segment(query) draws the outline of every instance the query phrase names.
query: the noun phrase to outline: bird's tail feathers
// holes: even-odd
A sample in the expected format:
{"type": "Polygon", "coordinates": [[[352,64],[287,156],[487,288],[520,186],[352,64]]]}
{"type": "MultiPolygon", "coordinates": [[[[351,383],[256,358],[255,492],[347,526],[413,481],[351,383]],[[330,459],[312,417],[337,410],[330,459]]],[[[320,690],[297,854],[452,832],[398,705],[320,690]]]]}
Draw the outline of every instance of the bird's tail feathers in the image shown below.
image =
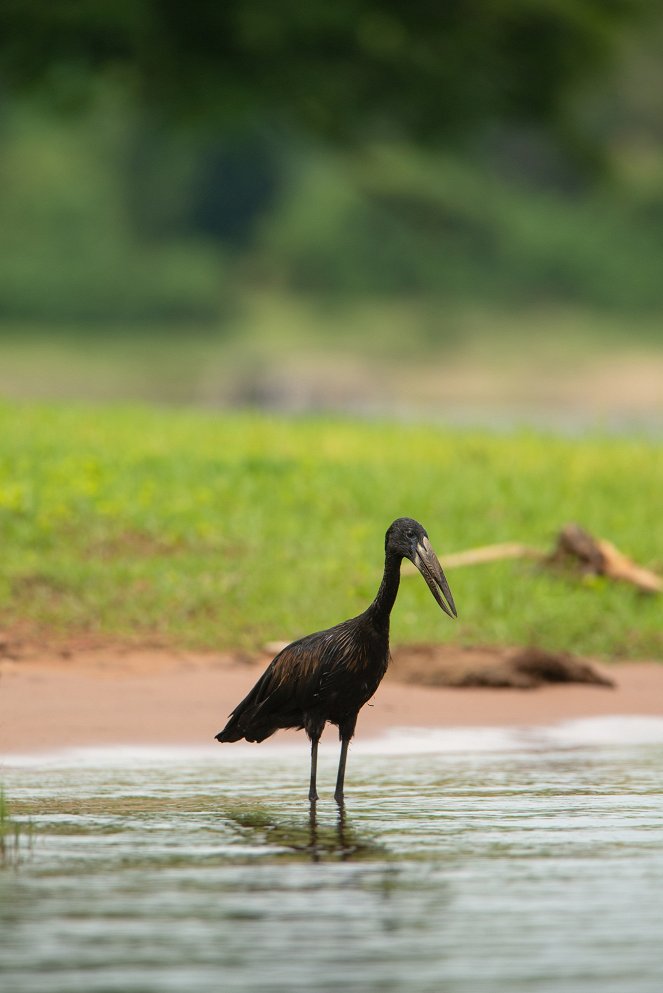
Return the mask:
{"type": "Polygon", "coordinates": [[[215,736],[215,740],[223,743],[228,742],[236,742],[242,739],[251,742],[260,742],[274,733],[279,727],[278,723],[275,724],[271,721],[255,721],[252,715],[240,714],[233,713],[225,727],[215,736]]]}
{"type": "Polygon", "coordinates": [[[222,742],[234,742],[238,741],[244,737],[244,735],[242,731],[235,728],[226,728],[215,735],[215,740],[222,742]]]}

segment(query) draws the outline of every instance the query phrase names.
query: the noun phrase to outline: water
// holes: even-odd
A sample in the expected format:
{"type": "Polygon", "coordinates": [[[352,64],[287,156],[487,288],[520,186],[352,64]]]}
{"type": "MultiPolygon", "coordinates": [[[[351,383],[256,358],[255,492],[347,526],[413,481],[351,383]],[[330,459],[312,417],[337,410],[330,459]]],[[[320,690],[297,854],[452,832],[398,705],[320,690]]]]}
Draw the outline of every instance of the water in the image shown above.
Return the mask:
{"type": "Polygon", "coordinates": [[[351,749],[345,809],[340,812],[331,797],[337,749],[323,749],[319,771],[320,800],[313,818],[306,800],[308,756],[304,737],[300,747],[236,746],[196,751],[92,751],[1,763],[0,776],[15,818],[25,825],[18,852],[0,872],[0,985],[8,993],[168,993],[172,991],[403,993],[659,993],[663,986],[663,796],[661,790],[663,721],[584,721],[549,730],[413,732],[351,749]]]}

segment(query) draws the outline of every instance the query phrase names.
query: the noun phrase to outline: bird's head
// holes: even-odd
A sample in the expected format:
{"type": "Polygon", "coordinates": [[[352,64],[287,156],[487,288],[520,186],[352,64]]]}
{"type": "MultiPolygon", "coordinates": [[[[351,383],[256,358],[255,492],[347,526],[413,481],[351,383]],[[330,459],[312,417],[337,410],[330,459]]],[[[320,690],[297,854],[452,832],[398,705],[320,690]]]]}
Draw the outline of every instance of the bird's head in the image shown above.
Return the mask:
{"type": "Polygon", "coordinates": [[[457,613],[452,594],[438,559],[432,547],[426,531],[421,524],[410,518],[398,518],[390,526],[386,533],[385,540],[385,553],[407,558],[413,562],[424,578],[439,606],[451,617],[456,617],[457,613]]]}

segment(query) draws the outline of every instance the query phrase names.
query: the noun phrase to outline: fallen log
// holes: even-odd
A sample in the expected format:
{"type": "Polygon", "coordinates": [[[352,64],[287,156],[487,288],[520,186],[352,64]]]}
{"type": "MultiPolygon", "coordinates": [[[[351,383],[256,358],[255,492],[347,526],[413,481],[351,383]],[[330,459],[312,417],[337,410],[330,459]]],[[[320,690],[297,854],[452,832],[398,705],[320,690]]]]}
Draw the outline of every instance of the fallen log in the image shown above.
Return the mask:
{"type": "Polygon", "coordinates": [[[517,542],[511,542],[483,546],[447,555],[443,561],[444,568],[452,568],[489,562],[512,558],[527,558],[540,559],[542,553],[537,549],[517,542]]]}
{"type": "Polygon", "coordinates": [[[584,574],[602,575],[615,580],[625,581],[648,593],[659,593],[663,591],[663,579],[653,572],[638,565],[620,551],[610,542],[604,539],[597,539],[577,524],[568,524],[560,531],[555,548],[547,558],[548,563],[555,565],[579,564],[584,574]]]}
{"type": "MultiPolygon", "coordinates": [[[[547,553],[531,546],[515,542],[500,543],[468,549],[441,557],[443,568],[449,569],[510,559],[532,559],[549,566],[566,566],[579,567],[584,575],[603,575],[610,579],[627,582],[647,593],[663,593],[663,579],[655,573],[635,563],[606,539],[596,538],[578,524],[568,524],[561,529],[552,552],[547,553]]],[[[416,575],[416,569],[411,563],[405,562],[402,568],[402,575],[416,575]]]]}

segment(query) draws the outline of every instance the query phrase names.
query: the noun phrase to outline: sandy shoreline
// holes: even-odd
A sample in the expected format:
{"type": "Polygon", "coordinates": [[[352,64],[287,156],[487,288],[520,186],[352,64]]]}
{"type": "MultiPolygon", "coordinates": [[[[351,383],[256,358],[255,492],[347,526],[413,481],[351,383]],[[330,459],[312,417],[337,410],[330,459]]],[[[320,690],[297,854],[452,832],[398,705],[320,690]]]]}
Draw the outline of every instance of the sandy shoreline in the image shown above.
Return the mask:
{"type": "MultiPolygon", "coordinates": [[[[25,754],[72,747],[123,745],[205,745],[211,742],[228,714],[256,680],[264,665],[243,663],[231,656],[153,651],[119,652],[99,650],[64,659],[56,655],[36,656],[27,660],[0,659],[0,755],[25,754]]],[[[517,726],[554,724],[567,719],[617,715],[663,716],[663,666],[654,662],[631,662],[605,667],[616,683],[615,688],[575,684],[549,685],[538,689],[431,688],[404,684],[387,677],[372,702],[361,711],[356,739],[373,738],[395,727],[517,726]]],[[[272,741],[286,741],[302,733],[281,731],[272,741]]],[[[327,727],[326,736],[335,736],[335,729],[327,727]]]]}

